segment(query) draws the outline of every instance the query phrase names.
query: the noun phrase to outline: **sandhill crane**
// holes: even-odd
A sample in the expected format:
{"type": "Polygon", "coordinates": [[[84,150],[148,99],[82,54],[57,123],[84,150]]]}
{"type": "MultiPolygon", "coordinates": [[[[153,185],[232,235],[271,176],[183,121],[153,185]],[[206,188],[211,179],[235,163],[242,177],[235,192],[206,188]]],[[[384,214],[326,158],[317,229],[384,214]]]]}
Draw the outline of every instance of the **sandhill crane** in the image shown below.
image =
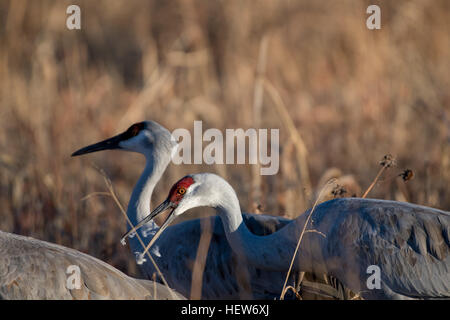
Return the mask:
{"type": "MultiPolygon", "coordinates": [[[[428,207],[393,201],[353,198],[343,198],[328,201],[317,206],[312,214],[312,227],[315,232],[306,233],[294,264],[294,269],[299,271],[325,273],[336,278],[353,291],[358,293],[365,299],[417,299],[450,298],[450,213],[428,207]],[[374,266],[379,267],[379,286],[369,286],[367,269],[374,266]]],[[[234,252],[245,259],[249,264],[263,270],[287,272],[300,235],[309,213],[303,214],[280,230],[267,236],[255,236],[243,222],[238,199],[232,187],[222,178],[213,174],[206,173],[189,175],[181,179],[172,187],[166,200],[145,218],[141,223],[148,221],[167,209],[172,210],[160,230],[159,235],[174,218],[195,207],[208,206],[215,208],[223,223],[226,236],[234,252]]],[[[268,286],[277,286],[275,278],[268,286]]],[[[184,239],[180,238],[181,246],[184,239]]]]}
{"type": "Polygon", "coordinates": [[[108,264],[84,253],[65,247],[40,240],[0,231],[0,299],[109,299],[184,299],[181,295],[166,287],[156,282],[131,278],[108,264]],[[71,281],[70,276],[79,276],[79,283],[71,281]],[[79,271],[79,275],[74,273],[79,271]]]}
{"type": "MultiPolygon", "coordinates": [[[[155,242],[150,251],[159,268],[166,279],[170,287],[175,289],[183,295],[189,297],[191,293],[192,271],[192,264],[196,257],[200,236],[202,232],[201,221],[209,218],[213,226],[211,243],[209,247],[203,278],[201,297],[205,299],[237,299],[241,298],[270,299],[279,297],[281,286],[272,291],[267,290],[269,282],[279,283],[286,277],[284,273],[268,271],[250,267],[249,274],[250,281],[245,282],[240,275],[240,268],[236,261],[236,257],[226,239],[222,223],[218,217],[211,217],[202,219],[194,219],[180,223],[167,229],[162,238],[155,242]]],[[[171,155],[177,144],[168,130],[154,121],[145,121],[132,125],[124,132],[113,137],[80,149],[71,155],[77,156],[99,151],[115,149],[140,153],[146,157],[146,163],[145,168],[133,190],[127,209],[127,214],[131,223],[135,226],[146,217],[150,209],[150,201],[155,186],[161,177],[171,160],[171,155]]],[[[260,235],[269,234],[283,227],[292,220],[265,215],[244,214],[243,218],[245,223],[252,232],[260,235]]],[[[137,232],[139,236],[147,245],[160,228],[153,220],[146,222],[137,232]]],[[[342,286],[333,284],[332,286],[319,285],[319,293],[339,298],[346,297],[347,293],[342,286]]],[[[153,274],[159,274],[151,262],[144,257],[137,260],[142,270],[149,279],[153,279],[153,274]]],[[[133,254],[139,258],[144,249],[136,237],[130,237],[129,243],[133,254]]],[[[311,293],[318,288],[312,282],[309,286],[311,293]]],[[[295,280],[293,276],[288,284],[294,284],[295,280]]],[[[129,224],[126,229],[131,230],[129,224]]]]}

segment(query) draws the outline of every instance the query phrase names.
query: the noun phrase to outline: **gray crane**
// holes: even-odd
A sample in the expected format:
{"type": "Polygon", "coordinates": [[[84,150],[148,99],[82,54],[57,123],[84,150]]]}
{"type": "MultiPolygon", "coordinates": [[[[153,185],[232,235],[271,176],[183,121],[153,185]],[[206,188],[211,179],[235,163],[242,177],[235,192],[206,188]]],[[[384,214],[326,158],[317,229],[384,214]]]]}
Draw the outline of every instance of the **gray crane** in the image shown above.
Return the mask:
{"type": "Polygon", "coordinates": [[[95,300],[100,299],[185,299],[181,295],[158,283],[151,281],[131,278],[103,261],[73,249],[43,241],[6,232],[0,231],[0,299],[16,300],[59,299],[91,299],[95,300]],[[80,277],[73,280],[69,277],[80,277]]]}
{"type": "MultiPolygon", "coordinates": [[[[245,277],[241,275],[243,268],[237,263],[236,256],[227,241],[222,223],[218,217],[189,220],[167,228],[162,237],[155,242],[150,251],[156,263],[170,286],[185,296],[190,296],[192,281],[192,262],[196,260],[197,250],[202,230],[202,220],[209,219],[212,226],[212,238],[207,255],[202,280],[201,298],[206,299],[237,299],[241,298],[272,299],[279,298],[285,276],[284,272],[274,272],[249,266],[249,270],[245,277]],[[276,283],[277,287],[273,288],[272,283],[276,283]]],[[[132,193],[127,209],[127,217],[134,226],[146,217],[150,209],[151,196],[155,187],[171,160],[171,156],[177,143],[168,130],[154,121],[145,121],[131,125],[126,131],[115,136],[75,151],[71,156],[77,156],[104,150],[120,150],[140,153],[146,157],[146,165],[132,193]]],[[[244,214],[243,218],[246,225],[253,233],[261,235],[269,234],[287,225],[292,220],[266,215],[244,214]]],[[[331,285],[310,281],[304,289],[334,298],[345,298],[348,294],[340,284],[327,280],[331,285]]],[[[142,255],[144,249],[135,235],[129,239],[130,248],[142,270],[150,280],[158,272],[152,263],[142,255]]],[[[146,246],[161,228],[152,220],[146,223],[137,232],[146,246]]],[[[295,285],[296,277],[292,276],[289,280],[289,285],[295,285]]],[[[131,230],[128,224],[126,229],[131,230]]],[[[310,280],[316,280],[312,276],[310,280]]]]}
{"type": "MultiPolygon", "coordinates": [[[[432,208],[403,202],[370,199],[346,198],[331,200],[317,206],[313,212],[307,212],[270,235],[260,236],[253,234],[247,227],[243,220],[237,196],[232,187],[222,178],[213,174],[205,173],[189,175],[178,181],[172,188],[166,200],[145,218],[139,225],[142,225],[164,211],[170,209],[171,211],[157,235],[164,235],[163,231],[174,218],[193,208],[203,206],[213,207],[222,221],[227,239],[234,252],[251,265],[261,270],[287,272],[301,233],[311,214],[313,232],[308,232],[303,239],[293,266],[296,271],[323,273],[333,276],[364,299],[450,299],[450,213],[432,208]],[[378,285],[376,280],[369,284],[374,269],[378,268],[378,285]]],[[[274,287],[278,285],[274,282],[268,284],[274,287]]],[[[218,271],[215,277],[222,277],[218,271]]]]}

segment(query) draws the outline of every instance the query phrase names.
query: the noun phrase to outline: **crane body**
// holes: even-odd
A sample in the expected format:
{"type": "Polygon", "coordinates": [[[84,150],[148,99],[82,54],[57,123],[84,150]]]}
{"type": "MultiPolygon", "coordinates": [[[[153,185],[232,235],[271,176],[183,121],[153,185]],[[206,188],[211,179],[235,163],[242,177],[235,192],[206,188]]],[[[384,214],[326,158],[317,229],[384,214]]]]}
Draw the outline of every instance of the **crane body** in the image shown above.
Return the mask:
{"type": "Polygon", "coordinates": [[[74,300],[135,299],[185,299],[181,295],[163,285],[152,281],[132,278],[102,261],[79,251],[51,243],[6,232],[0,231],[0,299],[25,300],[74,300]],[[79,269],[80,282],[78,286],[70,286],[71,266],[79,269]]]}
{"type": "MultiPolygon", "coordinates": [[[[311,231],[304,236],[292,270],[300,272],[324,273],[338,279],[345,286],[365,299],[443,299],[450,298],[450,212],[418,205],[394,201],[352,198],[343,198],[328,201],[317,206],[312,214],[311,231]],[[370,275],[367,271],[370,266],[377,266],[380,271],[380,288],[371,288],[366,284],[370,275]]],[[[167,199],[142,221],[150,220],[163,211],[171,208],[171,212],[160,229],[164,230],[174,218],[195,207],[208,206],[215,208],[222,222],[226,238],[234,253],[245,260],[249,265],[264,272],[286,274],[296,246],[310,211],[305,213],[270,235],[260,236],[253,233],[244,222],[236,194],[231,186],[223,179],[213,174],[191,174],[182,179],[173,186],[167,199]]],[[[276,292],[276,277],[273,282],[267,285],[276,292]]]]}

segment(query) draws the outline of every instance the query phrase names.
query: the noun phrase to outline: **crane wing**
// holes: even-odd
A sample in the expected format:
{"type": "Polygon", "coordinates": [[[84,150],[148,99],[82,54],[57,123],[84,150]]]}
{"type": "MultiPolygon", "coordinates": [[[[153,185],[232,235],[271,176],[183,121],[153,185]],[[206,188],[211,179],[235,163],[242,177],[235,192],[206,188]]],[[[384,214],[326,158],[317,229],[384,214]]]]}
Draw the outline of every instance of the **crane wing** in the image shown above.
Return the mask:
{"type": "Polygon", "coordinates": [[[315,260],[322,258],[329,272],[353,290],[358,291],[366,298],[450,298],[450,213],[432,208],[401,202],[381,200],[348,198],[328,201],[318,206],[312,216],[312,228],[322,232],[326,237],[321,239],[322,257],[316,256],[315,260]],[[381,288],[368,289],[367,281],[372,273],[367,270],[370,265],[379,266],[381,279],[381,288]]]}

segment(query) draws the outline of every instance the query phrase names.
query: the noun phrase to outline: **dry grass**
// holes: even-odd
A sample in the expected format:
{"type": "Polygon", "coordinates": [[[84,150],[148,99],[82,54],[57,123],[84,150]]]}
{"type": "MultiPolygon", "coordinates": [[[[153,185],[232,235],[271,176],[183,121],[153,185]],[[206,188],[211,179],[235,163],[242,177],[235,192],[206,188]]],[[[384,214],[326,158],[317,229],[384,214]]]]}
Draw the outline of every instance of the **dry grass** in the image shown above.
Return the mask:
{"type": "MultiPolygon", "coordinates": [[[[293,289],[296,294],[298,290],[296,290],[291,286],[287,286],[288,281],[290,277],[293,265],[295,260],[302,241],[303,237],[306,232],[316,232],[322,236],[326,237],[325,235],[318,231],[314,229],[308,229],[309,223],[317,205],[321,201],[323,193],[327,191],[332,184],[333,186],[336,182],[335,179],[330,179],[326,184],[326,185],[322,187],[316,200],[315,201],[313,206],[307,217],[300,235],[292,258],[290,264],[285,280],[280,297],[280,300],[283,300],[288,289],[293,289]]],[[[299,283],[300,285],[304,275],[304,273],[302,273],[299,283]]]]}
{"type": "Polygon", "coordinates": [[[125,130],[131,123],[146,119],[155,120],[171,130],[182,127],[192,130],[194,120],[203,120],[203,128],[280,128],[281,154],[279,175],[256,177],[252,166],[170,165],[155,193],[154,204],[163,200],[173,182],[186,173],[207,171],[219,173],[236,188],[243,208],[258,208],[264,212],[294,217],[310,207],[322,176],[332,167],[353,178],[366,191],[378,169],[377,162],[386,152],[395,155],[398,167],[385,172],[370,192],[370,197],[404,200],[445,209],[450,209],[450,148],[449,41],[450,2],[445,0],[375,1],[382,7],[382,30],[370,31],[365,28],[365,10],[369,1],[292,1],[287,0],[205,1],[75,1],[82,8],[82,31],[68,31],[65,27],[65,8],[74,1],[0,1],[0,229],[51,241],[87,252],[108,262],[131,275],[140,275],[128,249],[118,242],[127,224],[111,197],[95,197],[81,201],[88,193],[105,191],[103,178],[92,167],[92,162],[111,177],[120,201],[126,204],[145,160],[141,156],[117,152],[104,152],[80,158],[69,158],[73,150],[125,130]],[[405,183],[396,177],[405,167],[414,170],[414,179],[405,183]]]}

